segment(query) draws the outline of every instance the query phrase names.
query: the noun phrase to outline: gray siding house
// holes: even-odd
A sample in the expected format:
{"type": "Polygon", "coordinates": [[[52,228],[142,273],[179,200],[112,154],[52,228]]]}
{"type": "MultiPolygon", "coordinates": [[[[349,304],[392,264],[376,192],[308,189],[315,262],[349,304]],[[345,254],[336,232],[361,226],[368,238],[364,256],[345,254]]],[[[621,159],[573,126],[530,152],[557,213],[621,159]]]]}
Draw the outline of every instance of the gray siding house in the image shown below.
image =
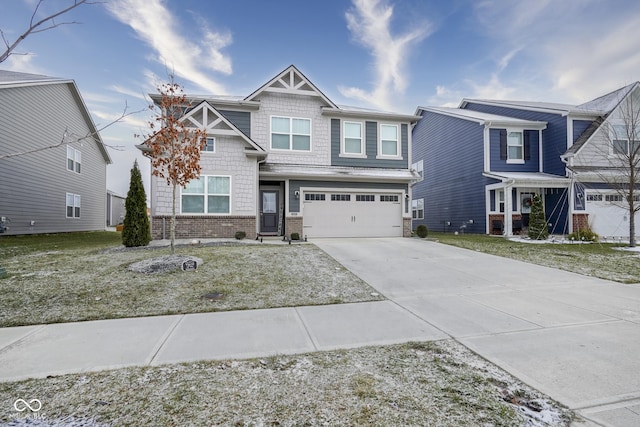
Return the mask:
{"type": "MultiPolygon", "coordinates": [[[[297,233],[302,237],[348,237],[411,236],[410,183],[419,177],[408,167],[411,163],[411,126],[419,117],[389,112],[375,111],[337,105],[322,93],[299,69],[291,65],[246,97],[193,97],[184,118],[192,126],[207,130],[208,144],[201,157],[202,175],[179,191],[177,213],[177,237],[233,237],[236,231],[243,231],[249,236],[261,235],[286,236],[297,233]]],[[[171,189],[162,178],[151,176],[151,202],[152,234],[155,239],[167,237],[171,210],[171,189]]],[[[157,104],[160,98],[152,96],[157,104]]]]}
{"type": "Polygon", "coordinates": [[[106,168],[111,161],[74,81],[37,75],[0,70],[0,219],[5,218],[5,235],[67,232],[76,231],[104,230],[106,221],[106,168]]]}

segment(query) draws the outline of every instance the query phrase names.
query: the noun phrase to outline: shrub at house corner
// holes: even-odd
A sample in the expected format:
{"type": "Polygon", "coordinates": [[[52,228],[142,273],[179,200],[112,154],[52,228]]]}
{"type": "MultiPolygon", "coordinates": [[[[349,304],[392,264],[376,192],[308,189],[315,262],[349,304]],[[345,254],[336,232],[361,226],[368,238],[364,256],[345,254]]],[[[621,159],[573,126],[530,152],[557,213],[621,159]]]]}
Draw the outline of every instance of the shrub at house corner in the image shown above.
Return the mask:
{"type": "Polygon", "coordinates": [[[146,194],[143,185],[140,171],[136,160],[131,171],[130,186],[125,203],[125,207],[126,211],[124,221],[124,227],[122,233],[122,242],[126,247],[147,246],[151,239],[149,219],[147,215],[146,194]]]}

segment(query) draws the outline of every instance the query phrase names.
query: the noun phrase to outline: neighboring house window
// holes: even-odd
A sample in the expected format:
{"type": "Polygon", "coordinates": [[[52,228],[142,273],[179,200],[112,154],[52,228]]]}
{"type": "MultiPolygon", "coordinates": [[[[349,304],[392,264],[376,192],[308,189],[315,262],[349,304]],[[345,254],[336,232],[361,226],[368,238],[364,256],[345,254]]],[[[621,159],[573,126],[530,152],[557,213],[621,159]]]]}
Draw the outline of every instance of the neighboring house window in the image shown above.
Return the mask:
{"type": "Polygon", "coordinates": [[[280,117],[271,117],[271,148],[277,150],[311,151],[311,119],[280,117]]]}
{"type": "Polygon", "coordinates": [[[613,146],[613,154],[626,155],[637,153],[640,142],[640,126],[636,127],[634,138],[629,145],[629,130],[631,129],[624,125],[613,125],[613,138],[612,142],[613,146]],[[631,152],[629,151],[631,146],[631,152]]]}
{"type": "Polygon", "coordinates": [[[215,152],[215,138],[211,137],[207,137],[206,140],[206,144],[202,150],[204,152],[215,152]]]}
{"type": "Polygon", "coordinates": [[[81,151],[77,150],[70,146],[67,146],[67,169],[74,172],[79,173],[81,172],[81,151]]]}
{"type": "Polygon", "coordinates": [[[524,150],[523,139],[523,132],[513,131],[507,131],[507,152],[508,154],[507,161],[523,161],[524,159],[523,154],[524,150]]]}
{"type": "Polygon", "coordinates": [[[398,126],[396,125],[380,124],[380,143],[379,152],[380,156],[384,156],[399,157],[400,155],[398,132],[398,126]]]}
{"type": "Polygon", "coordinates": [[[423,166],[423,160],[421,160],[411,165],[411,169],[417,172],[420,177],[418,180],[418,182],[423,181],[424,177],[423,166]]]}
{"type": "Polygon", "coordinates": [[[343,134],[344,134],[342,150],[342,153],[348,155],[364,155],[363,142],[363,133],[362,131],[363,127],[362,123],[356,122],[349,122],[345,121],[343,125],[344,130],[343,134]]]}
{"type": "Polygon", "coordinates": [[[201,176],[197,179],[191,180],[182,191],[181,200],[181,212],[186,213],[229,214],[231,205],[230,201],[231,197],[231,176],[201,176]]]}
{"type": "Polygon", "coordinates": [[[81,198],[82,196],[70,193],[66,193],[66,218],[80,218],[81,198]]]}
{"type": "Polygon", "coordinates": [[[412,200],[412,218],[415,219],[424,219],[424,199],[422,198],[420,199],[416,199],[412,200]]]}

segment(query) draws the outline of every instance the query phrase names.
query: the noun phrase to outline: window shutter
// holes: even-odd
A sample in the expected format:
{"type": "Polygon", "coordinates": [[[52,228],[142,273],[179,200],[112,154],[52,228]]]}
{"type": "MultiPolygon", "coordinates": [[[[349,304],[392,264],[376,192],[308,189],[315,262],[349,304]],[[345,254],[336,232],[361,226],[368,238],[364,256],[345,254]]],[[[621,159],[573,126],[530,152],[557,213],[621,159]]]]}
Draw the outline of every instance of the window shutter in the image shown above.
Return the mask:
{"type": "Polygon", "coordinates": [[[531,160],[530,139],[530,132],[528,131],[523,131],[524,145],[524,160],[531,160]]]}
{"type": "Polygon", "coordinates": [[[506,129],[502,129],[498,132],[500,132],[500,159],[503,160],[507,160],[507,133],[506,129]]]}

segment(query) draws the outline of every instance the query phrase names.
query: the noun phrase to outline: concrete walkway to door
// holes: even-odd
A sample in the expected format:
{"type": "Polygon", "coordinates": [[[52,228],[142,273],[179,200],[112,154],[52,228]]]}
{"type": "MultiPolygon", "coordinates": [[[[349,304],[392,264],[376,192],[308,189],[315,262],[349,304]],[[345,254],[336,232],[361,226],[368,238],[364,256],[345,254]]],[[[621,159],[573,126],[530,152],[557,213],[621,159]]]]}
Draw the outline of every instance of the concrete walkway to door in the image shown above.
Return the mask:
{"type": "Polygon", "coordinates": [[[623,426],[640,426],[640,285],[625,285],[422,240],[394,238],[372,239],[314,239],[316,244],[395,303],[522,380],[576,411],[585,418],[600,425],[623,426]]]}

